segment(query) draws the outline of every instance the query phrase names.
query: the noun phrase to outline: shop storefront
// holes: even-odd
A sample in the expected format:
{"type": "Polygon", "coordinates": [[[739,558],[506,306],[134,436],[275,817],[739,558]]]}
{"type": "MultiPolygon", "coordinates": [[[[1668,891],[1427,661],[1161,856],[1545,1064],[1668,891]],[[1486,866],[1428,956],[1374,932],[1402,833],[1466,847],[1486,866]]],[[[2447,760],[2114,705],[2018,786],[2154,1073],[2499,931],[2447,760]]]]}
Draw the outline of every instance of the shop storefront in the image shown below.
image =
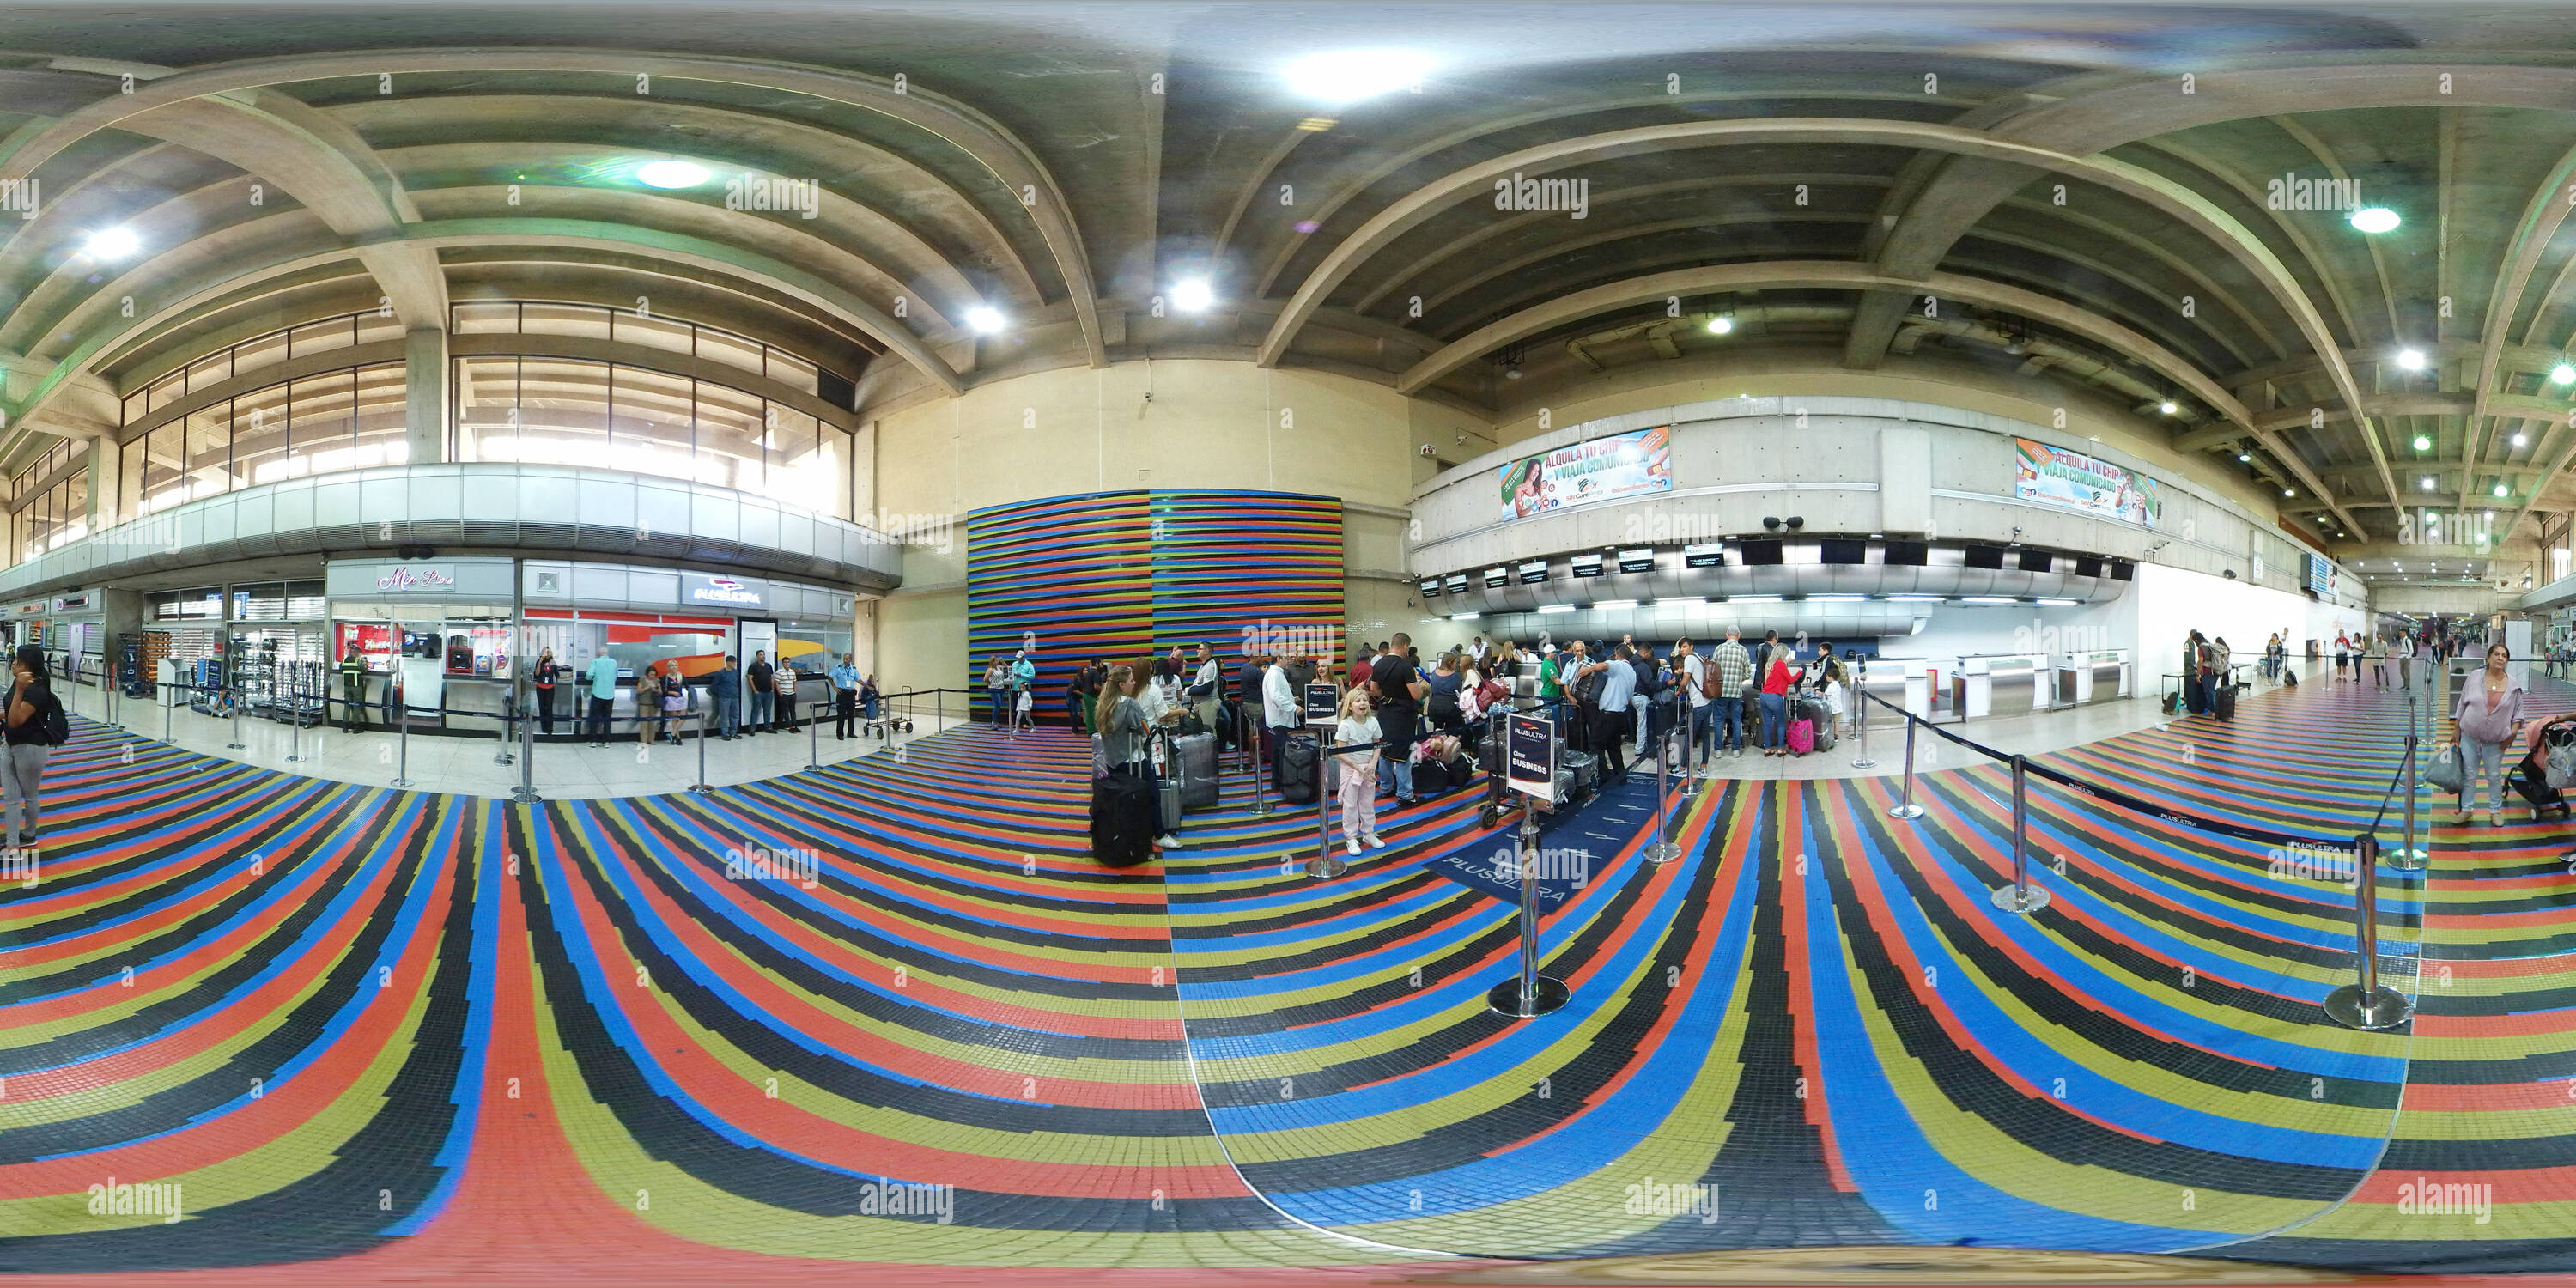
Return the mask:
{"type": "MultiPolygon", "coordinates": [[[[507,558],[447,558],[424,561],[336,561],[327,566],[324,581],[330,627],[329,660],[336,664],[355,648],[366,666],[360,699],[380,713],[392,710],[396,693],[413,728],[491,735],[509,706],[515,660],[514,560],[507,558]]],[[[335,679],[333,699],[345,697],[335,679]]]]}
{"type": "Polygon", "coordinates": [[[8,647],[31,643],[41,645],[52,673],[58,676],[71,672],[75,664],[82,684],[95,684],[104,664],[106,647],[105,594],[93,588],[10,605],[4,614],[8,647]]]}

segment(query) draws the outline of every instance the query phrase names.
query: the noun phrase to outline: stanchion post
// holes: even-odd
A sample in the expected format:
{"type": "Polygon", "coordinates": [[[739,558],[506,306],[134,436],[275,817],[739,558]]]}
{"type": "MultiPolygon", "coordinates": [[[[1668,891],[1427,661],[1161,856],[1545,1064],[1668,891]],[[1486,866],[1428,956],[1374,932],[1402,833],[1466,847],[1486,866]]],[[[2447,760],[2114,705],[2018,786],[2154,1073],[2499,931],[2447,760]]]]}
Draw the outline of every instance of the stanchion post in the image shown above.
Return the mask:
{"type": "Polygon", "coordinates": [[[2379,943],[2376,892],[2379,845],[2375,835],[2365,834],[2356,838],[2355,904],[2358,968],[2356,981],[2331,991],[2323,1006],[2330,1018],[2348,1027],[2367,1030],[2387,1029],[2406,1022],[2413,1013],[2413,1002],[2402,993],[2381,983],[2378,974],[2379,943]]]}
{"type": "Polygon", "coordinates": [[[706,725],[707,711],[702,710],[697,713],[696,727],[698,748],[697,763],[697,781],[687,789],[691,792],[699,794],[710,794],[713,789],[707,780],[706,769],[707,730],[706,725]]]}
{"type": "MultiPolygon", "coordinates": [[[[819,757],[819,721],[810,720],[806,721],[809,734],[809,763],[804,768],[808,771],[815,771],[822,768],[819,757]]],[[[700,736],[703,743],[703,729],[700,736]]]]}
{"type": "Polygon", "coordinates": [[[2026,801],[2026,758],[2017,753],[2012,757],[2011,768],[2013,803],[2013,849],[2014,869],[2013,882],[1994,891],[1990,899],[1996,907],[2005,911],[2026,915],[2048,906],[2052,898],[2048,889],[2030,886],[2028,876],[2027,812],[2026,801]]]}
{"type": "Polygon", "coordinates": [[[1536,1018],[1564,1007],[1570,994],[1562,980],[1539,973],[1538,926],[1538,872],[1540,864],[1539,831],[1534,810],[1524,807],[1517,835],[1521,884],[1518,973],[1488,991],[1488,1008],[1495,1013],[1518,1019],[1536,1018]]]}
{"type": "MultiPolygon", "coordinates": [[[[525,712],[521,721],[520,782],[513,792],[513,800],[523,803],[533,803],[542,799],[533,786],[533,751],[536,720],[524,717],[534,715],[533,710],[525,712]]],[[[533,703],[533,692],[528,700],[533,703]]]]}
{"type": "Polygon", "coordinates": [[[1251,814],[1258,818],[1269,818],[1273,812],[1265,791],[1266,766],[1264,762],[1269,758],[1261,752],[1266,740],[1262,736],[1268,729],[1266,717],[1253,725],[1253,736],[1248,739],[1254,765],[1253,788],[1254,799],[1251,814]]]}
{"type": "MultiPolygon", "coordinates": [[[[303,759],[300,754],[301,709],[300,699],[295,701],[291,710],[290,727],[290,752],[285,759],[287,763],[301,763],[303,759]]],[[[324,710],[327,718],[327,697],[324,710]]]]}
{"type": "Polygon", "coordinates": [[[2419,845],[2416,817],[2416,801],[2419,767],[2419,741],[2411,730],[2406,739],[2404,774],[2404,827],[2401,849],[2387,860],[2390,867],[2397,870],[2412,872],[2425,870],[2429,857],[2419,845]]]}
{"type": "Polygon", "coordinates": [[[175,703],[169,700],[175,697],[178,686],[174,683],[170,688],[171,692],[164,693],[165,725],[163,740],[165,744],[174,744],[175,740],[172,726],[175,703]]]}
{"type": "MultiPolygon", "coordinates": [[[[1317,824],[1318,852],[1304,867],[1305,876],[1316,879],[1329,879],[1345,874],[1348,865],[1339,857],[1331,854],[1330,835],[1330,801],[1324,789],[1326,756],[1330,753],[1319,729],[1315,733],[1317,746],[1316,769],[1317,824]]],[[[1339,773],[1345,775],[1353,772],[1348,762],[1340,762],[1339,773]]]]}
{"type": "Polygon", "coordinates": [[[398,775],[391,785],[398,788],[407,788],[413,785],[407,774],[408,710],[401,678],[402,672],[398,669],[393,673],[392,694],[393,717],[396,721],[398,740],[398,775]]]}
{"type": "Polygon", "coordinates": [[[238,676],[229,676],[232,697],[229,702],[231,721],[231,741],[227,745],[227,750],[245,750],[247,745],[241,740],[240,729],[240,713],[242,693],[238,676]]]}
{"type": "Polygon", "coordinates": [[[1656,800],[1654,841],[1643,849],[1641,856],[1647,863],[1659,865],[1680,858],[1684,849],[1667,838],[1667,773],[1672,751],[1673,738],[1669,730],[1662,746],[1657,749],[1657,771],[1655,781],[1656,800]]]}
{"type": "Polygon", "coordinates": [[[1850,765],[1856,769],[1874,768],[1877,762],[1868,755],[1867,682],[1867,659],[1859,660],[1856,670],[1856,692],[1851,695],[1851,709],[1859,713],[1856,731],[1856,754],[1850,765]]]}
{"type": "Polygon", "coordinates": [[[1909,711],[1907,718],[1901,802],[1889,810],[1890,817],[1901,819],[1912,819],[1921,817],[1925,811],[1923,807],[1913,801],[1913,773],[1917,720],[1909,711]]]}

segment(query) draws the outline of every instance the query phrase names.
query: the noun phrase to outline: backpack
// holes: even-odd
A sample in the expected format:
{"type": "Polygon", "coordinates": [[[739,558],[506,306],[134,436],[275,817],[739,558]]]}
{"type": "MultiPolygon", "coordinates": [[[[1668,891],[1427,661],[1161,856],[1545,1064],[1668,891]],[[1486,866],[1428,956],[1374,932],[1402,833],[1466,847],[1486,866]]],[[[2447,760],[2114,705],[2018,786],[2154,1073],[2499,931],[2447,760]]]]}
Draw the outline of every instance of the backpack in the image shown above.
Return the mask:
{"type": "Polygon", "coordinates": [[[1712,701],[1723,697],[1720,678],[1720,670],[1713,655],[1703,662],[1698,694],[1701,698],[1712,701]]]}
{"type": "Polygon", "coordinates": [[[67,744],[69,737],[69,729],[64,710],[60,702],[47,689],[46,693],[47,703],[40,717],[43,721],[43,740],[47,746],[57,747],[67,744]]]}
{"type": "Polygon", "coordinates": [[[1573,687],[1573,696],[1581,706],[1598,707],[1600,699],[1606,685],[1606,670],[1594,670],[1581,677],[1573,687]]]}

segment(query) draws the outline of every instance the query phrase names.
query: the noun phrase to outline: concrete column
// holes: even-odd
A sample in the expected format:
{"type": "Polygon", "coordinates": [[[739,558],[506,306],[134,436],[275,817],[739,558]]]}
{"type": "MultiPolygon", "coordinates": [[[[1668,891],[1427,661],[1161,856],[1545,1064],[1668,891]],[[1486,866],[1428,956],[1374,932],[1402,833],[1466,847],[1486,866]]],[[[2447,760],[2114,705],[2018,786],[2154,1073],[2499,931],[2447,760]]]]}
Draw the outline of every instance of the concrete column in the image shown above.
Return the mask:
{"type": "Polygon", "coordinates": [[[447,336],[443,330],[425,328],[406,333],[407,418],[409,461],[415,464],[444,462],[447,458],[449,399],[449,369],[447,336]]]}
{"type": "Polygon", "coordinates": [[[91,440],[88,453],[86,510],[88,531],[94,534],[116,521],[115,502],[118,495],[122,458],[121,450],[111,435],[103,435],[91,440]]]}

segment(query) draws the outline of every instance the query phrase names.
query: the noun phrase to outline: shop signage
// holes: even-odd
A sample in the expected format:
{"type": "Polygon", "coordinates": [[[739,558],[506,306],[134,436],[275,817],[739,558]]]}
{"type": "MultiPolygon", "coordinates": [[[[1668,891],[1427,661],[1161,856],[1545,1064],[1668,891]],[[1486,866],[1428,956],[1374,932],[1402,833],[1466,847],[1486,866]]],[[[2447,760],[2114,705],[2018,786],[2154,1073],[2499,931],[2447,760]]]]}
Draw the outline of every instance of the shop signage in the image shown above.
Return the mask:
{"type": "Polygon", "coordinates": [[[396,565],[376,579],[376,590],[389,593],[445,592],[453,589],[455,581],[452,571],[436,566],[396,565]]]}
{"type": "Polygon", "coordinates": [[[761,588],[731,577],[682,573],[682,600],[684,604],[739,608],[766,608],[765,596],[761,588]]]}
{"type": "Polygon", "coordinates": [[[94,592],[83,592],[55,598],[52,602],[52,610],[59,613],[68,612],[83,612],[91,609],[94,602],[94,592]]]}
{"type": "Polygon", "coordinates": [[[1670,426],[1660,427],[1592,439],[1517,460],[1498,468],[1502,518],[1509,521],[1578,505],[1672,490],[1670,426]]]}
{"type": "Polygon", "coordinates": [[[1545,801],[1554,801],[1555,749],[1553,722],[1536,716],[1515,714],[1508,718],[1507,741],[1508,767],[1507,785],[1509,789],[1545,801]]]}
{"type": "Polygon", "coordinates": [[[2155,529],[2161,516],[2160,490],[2155,480],[2107,462],[2052,445],[2016,438],[2015,498],[2060,507],[2097,517],[2155,529]]]}

